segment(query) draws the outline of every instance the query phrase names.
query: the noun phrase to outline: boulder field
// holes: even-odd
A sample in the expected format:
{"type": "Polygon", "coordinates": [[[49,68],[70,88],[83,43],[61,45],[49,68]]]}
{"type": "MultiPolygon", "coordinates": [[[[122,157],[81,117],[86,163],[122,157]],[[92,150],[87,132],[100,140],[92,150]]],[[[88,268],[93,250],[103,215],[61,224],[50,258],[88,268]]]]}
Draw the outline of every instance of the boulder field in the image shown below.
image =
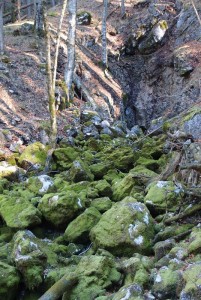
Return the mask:
{"type": "Polygon", "coordinates": [[[60,141],[53,153],[50,172],[45,175],[43,171],[49,147],[38,142],[28,145],[23,152],[8,157],[1,152],[0,172],[0,299],[39,299],[51,286],[59,300],[58,283],[63,278],[72,282],[63,292],[62,300],[143,300],[162,299],[197,300],[201,299],[201,206],[200,202],[201,192],[201,144],[199,140],[200,133],[201,111],[200,106],[195,106],[184,113],[170,120],[160,120],[160,127],[146,134],[136,125],[130,131],[123,122],[103,119],[97,112],[85,109],[81,114],[78,126],[67,129],[65,138],[60,141]]]}

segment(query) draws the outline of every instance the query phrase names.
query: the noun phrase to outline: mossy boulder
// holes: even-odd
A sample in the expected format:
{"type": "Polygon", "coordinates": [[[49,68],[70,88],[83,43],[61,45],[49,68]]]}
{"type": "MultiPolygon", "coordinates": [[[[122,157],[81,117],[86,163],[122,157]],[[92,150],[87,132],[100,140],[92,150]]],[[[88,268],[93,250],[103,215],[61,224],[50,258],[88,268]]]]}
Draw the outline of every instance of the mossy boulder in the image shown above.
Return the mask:
{"type": "Polygon", "coordinates": [[[9,185],[9,181],[7,179],[3,178],[4,179],[0,179],[0,193],[3,193],[4,190],[7,189],[8,185],[9,185]]]}
{"type": "Polygon", "coordinates": [[[150,253],[152,250],[152,241],[154,234],[153,224],[153,220],[144,204],[136,202],[135,198],[127,197],[120,202],[116,203],[106,212],[102,216],[100,220],[95,227],[94,226],[90,233],[91,240],[95,249],[99,248],[103,248],[109,251],[115,255],[121,255],[132,256],[133,253],[150,253]]]}
{"type": "Polygon", "coordinates": [[[13,238],[14,248],[13,246],[12,257],[14,262],[17,268],[23,276],[24,282],[28,289],[32,289],[38,286],[42,283],[43,279],[43,273],[47,258],[45,254],[42,252],[37,243],[34,235],[29,231],[18,231],[13,238]]]}
{"type": "Polygon", "coordinates": [[[3,219],[6,223],[8,227],[22,229],[31,226],[37,225],[41,223],[41,215],[40,211],[36,208],[24,197],[18,197],[14,196],[7,194],[9,195],[0,195],[0,214],[3,219]]]}
{"type": "Polygon", "coordinates": [[[110,184],[104,179],[93,183],[94,187],[98,192],[99,196],[102,197],[106,196],[111,197],[112,195],[112,189],[110,184]]]}
{"type": "Polygon", "coordinates": [[[53,159],[55,163],[55,168],[61,170],[68,170],[71,166],[73,161],[78,157],[79,153],[79,152],[76,148],[72,147],[67,147],[65,148],[59,148],[55,150],[54,149],[53,155],[53,159]]]}
{"type": "Polygon", "coordinates": [[[74,191],[69,191],[67,192],[61,192],[56,194],[54,193],[47,194],[42,197],[38,206],[38,210],[39,209],[46,220],[55,226],[66,225],[80,212],[82,212],[84,205],[80,199],[74,191]]]}
{"type": "Polygon", "coordinates": [[[113,190],[113,200],[115,201],[119,201],[126,197],[127,196],[132,196],[136,193],[140,192],[142,190],[142,186],[150,179],[158,175],[154,172],[140,165],[141,166],[137,166],[131,170],[130,171],[123,179],[119,180],[114,180],[112,188],[113,190]]]}
{"type": "Polygon", "coordinates": [[[54,181],[53,183],[53,178],[47,175],[40,175],[36,177],[31,177],[27,180],[26,185],[26,186],[28,189],[36,194],[44,194],[50,192],[51,192],[51,188],[53,187],[54,181]]]}
{"type": "Polygon", "coordinates": [[[144,299],[143,294],[143,290],[141,286],[136,283],[132,283],[134,284],[129,284],[122,287],[121,288],[120,290],[113,295],[112,300],[121,300],[123,299],[128,300],[126,299],[133,300],[142,300],[144,299]]]}
{"type": "Polygon", "coordinates": [[[201,229],[199,228],[194,228],[191,234],[190,233],[188,248],[187,246],[188,252],[188,253],[195,254],[199,254],[201,250],[201,229]]]}
{"type": "Polygon", "coordinates": [[[98,198],[94,199],[91,203],[91,207],[95,207],[98,211],[102,213],[108,210],[112,207],[112,202],[109,197],[101,197],[103,198],[98,198]]]}
{"type": "Polygon", "coordinates": [[[69,176],[70,180],[74,182],[87,181],[93,181],[94,177],[94,176],[91,172],[88,165],[84,162],[80,160],[77,160],[73,162],[72,166],[69,171],[69,176]]]}
{"type": "Polygon", "coordinates": [[[175,225],[167,226],[161,229],[160,230],[156,235],[155,238],[155,242],[162,241],[176,236],[183,233],[188,232],[188,230],[192,228],[194,226],[191,224],[183,224],[179,225],[175,225]]]}
{"type": "Polygon", "coordinates": [[[89,241],[89,233],[92,228],[96,225],[99,220],[101,216],[100,212],[95,208],[91,207],[87,209],[80,215],[69,224],[66,230],[64,235],[66,240],[70,242],[77,242],[81,243],[84,242],[89,241]]]}
{"type": "Polygon", "coordinates": [[[172,211],[174,211],[178,203],[181,199],[181,198],[183,191],[182,187],[178,186],[175,185],[174,182],[170,181],[155,181],[148,185],[147,189],[146,190],[147,194],[144,199],[145,204],[155,213],[157,214],[163,212],[167,210],[172,211]]]}
{"type": "Polygon", "coordinates": [[[96,180],[97,179],[102,179],[104,175],[106,175],[110,168],[111,164],[110,162],[99,162],[101,163],[97,163],[90,166],[90,169],[96,180]]]}
{"type": "Polygon", "coordinates": [[[31,167],[35,169],[41,169],[45,165],[47,154],[47,150],[45,146],[39,142],[34,142],[36,143],[31,144],[25,148],[25,149],[21,155],[20,156],[18,162],[21,167],[25,169],[29,169],[31,167]]]}
{"type": "Polygon", "coordinates": [[[2,161],[4,162],[0,162],[0,180],[6,178],[10,180],[17,180],[19,176],[20,171],[22,174],[22,169],[19,168],[19,167],[8,164],[6,161],[2,161]]]}
{"type": "Polygon", "coordinates": [[[192,299],[199,300],[201,297],[200,284],[201,286],[201,264],[199,261],[198,263],[194,263],[189,265],[185,270],[183,273],[184,287],[182,291],[181,292],[181,297],[183,297],[179,299],[192,299]]]}
{"type": "Polygon", "coordinates": [[[83,300],[92,300],[101,295],[105,295],[106,289],[113,285],[118,283],[121,278],[121,274],[117,271],[113,259],[109,257],[105,256],[95,255],[90,255],[82,257],[78,265],[77,265],[75,273],[81,275],[78,284],[73,288],[70,296],[64,294],[64,300],[82,299],[83,300]]]}
{"type": "Polygon", "coordinates": [[[154,247],[155,257],[156,261],[160,260],[163,257],[170,252],[170,251],[175,245],[175,240],[173,239],[167,239],[169,240],[162,241],[155,244],[154,247]]]}
{"type": "Polygon", "coordinates": [[[14,267],[2,262],[0,262],[0,297],[1,299],[12,300],[16,299],[16,293],[17,293],[20,280],[20,276],[15,267],[14,267]]]}
{"type": "Polygon", "coordinates": [[[162,267],[155,273],[153,286],[152,287],[152,292],[157,298],[158,299],[177,299],[177,292],[179,292],[179,289],[181,285],[182,279],[182,275],[181,271],[176,270],[176,271],[171,270],[171,268],[165,267],[166,266],[162,267]]]}

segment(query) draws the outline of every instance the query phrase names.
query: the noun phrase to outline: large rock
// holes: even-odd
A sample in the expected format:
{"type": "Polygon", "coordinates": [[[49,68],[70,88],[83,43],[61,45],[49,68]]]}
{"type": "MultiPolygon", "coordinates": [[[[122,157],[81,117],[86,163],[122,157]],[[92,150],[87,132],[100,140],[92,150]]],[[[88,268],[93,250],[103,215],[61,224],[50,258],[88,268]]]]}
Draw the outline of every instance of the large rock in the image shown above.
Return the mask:
{"type": "Polygon", "coordinates": [[[80,215],[69,224],[66,230],[64,235],[66,240],[70,242],[79,242],[79,243],[88,241],[89,239],[89,231],[96,225],[99,220],[101,216],[101,215],[97,209],[93,207],[91,207],[87,209],[80,215]]]}
{"type": "Polygon", "coordinates": [[[77,193],[73,191],[66,191],[68,192],[63,192],[55,194],[53,193],[47,194],[43,196],[39,203],[38,208],[41,212],[46,220],[51,223],[55,226],[63,225],[67,225],[77,214],[83,210],[84,205],[80,199],[77,195],[77,193]]]}
{"type": "Polygon", "coordinates": [[[12,300],[16,299],[16,294],[18,290],[18,286],[20,281],[20,277],[18,272],[17,272],[16,268],[9,265],[5,263],[1,262],[0,263],[0,275],[1,273],[0,280],[0,297],[1,299],[12,300]]]}
{"type": "Polygon", "coordinates": [[[13,196],[8,194],[9,195],[0,195],[0,214],[3,219],[6,223],[8,227],[22,229],[31,226],[37,225],[41,223],[41,214],[39,210],[32,205],[29,201],[29,200],[24,197],[17,196],[13,196]]]}
{"type": "Polygon", "coordinates": [[[180,297],[179,299],[182,300],[191,299],[195,300],[199,300],[200,299],[200,295],[201,273],[201,263],[199,262],[191,264],[190,264],[185,270],[183,274],[184,286],[184,287],[181,292],[180,297]]]}
{"type": "Polygon", "coordinates": [[[47,150],[44,145],[39,142],[37,142],[32,144],[31,144],[28,146],[26,148],[23,152],[19,158],[18,162],[23,168],[27,169],[31,168],[36,169],[40,169],[45,165],[47,153],[47,150]]]}
{"type": "Polygon", "coordinates": [[[103,248],[108,250],[112,253],[116,255],[123,255],[132,256],[133,253],[150,253],[152,249],[152,241],[154,234],[153,224],[153,220],[144,204],[136,202],[134,198],[130,197],[126,197],[124,200],[118,203],[114,204],[112,208],[105,213],[103,215],[97,225],[91,230],[90,234],[93,245],[95,249],[99,248],[103,248]]]}
{"type": "Polygon", "coordinates": [[[67,147],[65,148],[61,148],[55,149],[55,150],[53,154],[53,158],[55,162],[55,168],[59,169],[60,170],[68,170],[71,166],[73,161],[78,157],[79,153],[75,148],[71,147],[67,147]]]}
{"type": "Polygon", "coordinates": [[[155,213],[158,213],[165,212],[167,209],[173,212],[178,202],[181,198],[181,197],[183,190],[181,186],[177,186],[171,181],[159,181],[151,183],[146,189],[147,193],[147,194],[144,200],[146,205],[155,213]]]}
{"type": "Polygon", "coordinates": [[[112,300],[123,300],[121,299],[128,300],[142,300],[144,299],[143,294],[143,290],[140,286],[140,285],[139,285],[135,283],[132,284],[123,286],[117,293],[116,292],[112,298],[112,300]]]}
{"type": "Polygon", "coordinates": [[[84,162],[80,160],[75,160],[77,161],[74,161],[70,170],[69,171],[69,177],[73,182],[88,181],[92,181],[94,179],[94,175],[91,172],[88,165],[84,162]]]}

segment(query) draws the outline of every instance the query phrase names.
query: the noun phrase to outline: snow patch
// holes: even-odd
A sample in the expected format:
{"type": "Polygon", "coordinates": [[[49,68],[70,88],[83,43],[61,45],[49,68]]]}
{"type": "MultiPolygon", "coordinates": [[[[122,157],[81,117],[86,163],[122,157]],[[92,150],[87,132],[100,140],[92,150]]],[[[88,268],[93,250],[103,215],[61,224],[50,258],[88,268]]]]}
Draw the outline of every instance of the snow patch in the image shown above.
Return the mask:
{"type": "Polygon", "coordinates": [[[162,188],[167,186],[168,184],[168,182],[166,181],[158,181],[156,185],[158,188],[162,188]]]}
{"type": "Polygon", "coordinates": [[[149,216],[147,212],[146,212],[143,218],[144,223],[148,225],[149,223],[149,216]]]}
{"type": "Polygon", "coordinates": [[[139,225],[138,224],[132,225],[134,224],[129,224],[129,226],[128,230],[130,238],[133,239],[134,237],[134,233],[136,233],[138,229],[139,225]]]}
{"type": "Polygon", "coordinates": [[[140,245],[143,243],[143,236],[140,236],[134,239],[135,244],[140,245]]]}
{"type": "MultiPolygon", "coordinates": [[[[119,300],[128,300],[130,298],[131,294],[130,290],[128,288],[125,296],[126,297],[124,297],[119,300]]],[[[125,290],[124,288],[123,292],[125,290]]]]}
{"type": "Polygon", "coordinates": [[[78,203],[77,203],[79,207],[83,208],[82,207],[82,205],[81,200],[82,199],[78,198],[78,203]]]}
{"type": "Polygon", "coordinates": [[[161,275],[159,274],[157,274],[155,281],[156,283],[160,283],[162,280],[161,275]]]}
{"type": "Polygon", "coordinates": [[[42,188],[38,191],[42,193],[48,192],[46,191],[50,188],[49,187],[53,185],[53,181],[52,181],[51,177],[50,177],[46,175],[42,175],[38,176],[38,178],[42,184],[42,188]]]}

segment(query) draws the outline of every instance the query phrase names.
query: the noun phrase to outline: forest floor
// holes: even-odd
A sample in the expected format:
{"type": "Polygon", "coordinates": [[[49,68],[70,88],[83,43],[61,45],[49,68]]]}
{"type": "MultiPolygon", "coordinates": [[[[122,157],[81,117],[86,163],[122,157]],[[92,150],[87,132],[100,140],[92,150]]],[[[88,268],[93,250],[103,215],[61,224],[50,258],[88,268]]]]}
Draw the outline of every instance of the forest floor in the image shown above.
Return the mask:
{"type": "MultiPolygon", "coordinates": [[[[12,143],[20,138],[25,144],[39,139],[40,128],[47,126],[49,118],[48,101],[45,65],[45,40],[37,41],[34,34],[22,35],[15,35],[15,30],[28,20],[22,22],[18,22],[11,24],[5,26],[5,34],[6,56],[9,60],[0,63],[0,149],[8,152],[12,143]]],[[[83,83],[89,88],[92,96],[98,105],[105,106],[104,97],[111,99],[115,98],[114,109],[115,107],[114,115],[118,117],[122,91],[120,84],[111,77],[106,76],[101,66],[101,23],[103,6],[101,1],[94,1],[92,6],[90,1],[78,0],[78,11],[89,11],[92,16],[92,23],[88,26],[77,26],[76,63],[81,67],[83,83]],[[86,43],[95,41],[95,46],[91,48],[86,47],[86,43]]],[[[119,26],[123,26],[124,22],[120,17],[120,1],[111,1],[109,5],[108,14],[108,47],[111,52],[116,50],[121,42],[121,36],[115,33],[117,22],[119,26]]],[[[70,107],[62,111],[57,112],[58,131],[60,136],[65,136],[65,125],[76,121],[75,116],[85,102],[75,97],[74,102],[70,107]]],[[[58,5],[50,9],[48,13],[48,17],[53,30],[57,30],[62,6],[58,5]]],[[[67,25],[67,15],[65,15],[62,31],[62,44],[65,52],[67,25]]],[[[133,5],[133,0],[131,7],[131,3],[127,2],[126,12],[129,13],[133,5]]],[[[62,79],[63,73],[57,74],[62,79]]],[[[64,68],[65,59],[61,63],[64,68]]],[[[65,70],[61,67],[61,72],[65,70]]]]}

